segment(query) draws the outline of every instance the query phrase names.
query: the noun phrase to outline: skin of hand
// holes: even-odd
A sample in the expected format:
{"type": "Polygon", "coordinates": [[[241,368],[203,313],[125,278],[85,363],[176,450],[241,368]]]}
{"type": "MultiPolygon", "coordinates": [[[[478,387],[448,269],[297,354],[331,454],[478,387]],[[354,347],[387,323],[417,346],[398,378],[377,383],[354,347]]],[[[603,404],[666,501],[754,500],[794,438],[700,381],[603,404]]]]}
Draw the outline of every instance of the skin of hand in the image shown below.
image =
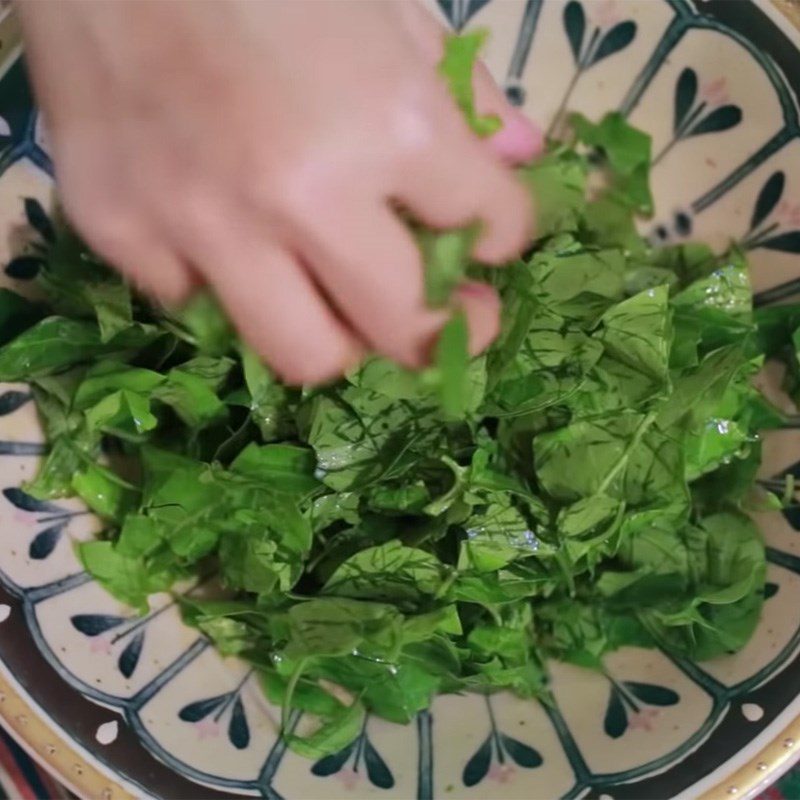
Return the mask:
{"type": "MultiPolygon", "coordinates": [[[[478,220],[484,225],[474,255],[484,263],[500,263],[519,252],[530,238],[531,206],[508,164],[531,159],[542,146],[538,130],[508,105],[482,65],[474,76],[478,111],[499,114],[505,126],[492,140],[482,141],[469,131],[436,68],[443,49],[443,29],[416,0],[243,0],[180,2],[165,0],[42,0],[19,3],[29,66],[48,127],[64,211],[89,245],[142,289],[167,305],[183,302],[197,284],[210,284],[248,343],[289,383],[316,383],[331,379],[356,364],[369,349],[412,367],[422,366],[447,313],[426,308],[420,255],[398,211],[436,228],[456,227],[478,220]]],[[[460,288],[457,299],[468,317],[471,350],[483,350],[498,332],[499,302],[491,287],[471,282],[460,288]]]]}

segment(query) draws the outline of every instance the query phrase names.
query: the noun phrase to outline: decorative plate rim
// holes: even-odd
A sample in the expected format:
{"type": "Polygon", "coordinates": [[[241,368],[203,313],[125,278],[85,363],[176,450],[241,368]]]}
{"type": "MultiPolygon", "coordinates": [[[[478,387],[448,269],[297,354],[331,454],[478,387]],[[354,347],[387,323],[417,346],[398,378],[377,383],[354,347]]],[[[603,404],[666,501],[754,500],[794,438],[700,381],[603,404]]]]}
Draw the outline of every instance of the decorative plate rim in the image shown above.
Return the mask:
{"type": "MultiPolygon", "coordinates": [[[[132,793],[107,765],[96,761],[53,720],[32,700],[0,660],[0,725],[34,760],[74,794],[83,799],[98,798],[105,800],[138,800],[142,795],[132,793]]],[[[694,797],[698,800],[749,800],[784,774],[800,759],[800,712],[792,720],[743,763],[694,797]]],[[[14,59],[21,44],[21,33],[17,19],[11,8],[0,9],[0,59],[3,67],[14,59]]],[[[800,32],[800,0],[772,0],[762,8],[777,26],[800,32]]],[[[680,794],[689,798],[692,786],[680,794]]]]}
{"type": "MultiPolygon", "coordinates": [[[[754,755],[738,768],[720,780],[709,789],[697,795],[697,800],[729,800],[733,797],[752,798],[759,791],[770,785],[788,771],[800,758],[797,745],[800,740],[800,713],[787,725],[754,755]]],[[[791,28],[800,33],[800,0],[771,0],[771,8],[768,4],[763,9],[780,28],[791,28]]]]}
{"type": "Polygon", "coordinates": [[[112,772],[106,768],[96,765],[69,740],[68,735],[28,698],[24,696],[24,691],[7,671],[6,666],[0,662],[0,726],[40,765],[49,771],[52,776],[80,798],[101,798],[105,800],[139,800],[141,796],[132,794],[112,772]]]}

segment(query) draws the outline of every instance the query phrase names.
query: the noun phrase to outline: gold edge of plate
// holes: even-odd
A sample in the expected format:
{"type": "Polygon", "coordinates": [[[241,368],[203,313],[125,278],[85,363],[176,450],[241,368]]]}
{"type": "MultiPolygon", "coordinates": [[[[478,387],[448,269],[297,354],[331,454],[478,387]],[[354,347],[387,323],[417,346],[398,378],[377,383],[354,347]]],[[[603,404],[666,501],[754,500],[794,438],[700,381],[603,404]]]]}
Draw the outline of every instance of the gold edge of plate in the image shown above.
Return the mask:
{"type": "Polygon", "coordinates": [[[796,718],[756,755],[740,768],[724,779],[711,789],[698,796],[697,800],[731,800],[738,797],[749,797],[760,789],[765,789],[797,761],[800,750],[800,716],[796,718]]]}
{"type": "Polygon", "coordinates": [[[800,0],[772,0],[773,5],[786,16],[793,25],[799,29],[800,29],[800,0]]]}
{"type": "Polygon", "coordinates": [[[40,712],[32,707],[18,692],[5,676],[0,673],[0,723],[23,747],[35,760],[47,768],[54,779],[64,784],[74,793],[87,800],[136,800],[135,796],[129,792],[117,781],[108,777],[78,754],[75,750],[56,729],[45,721],[40,712]]]}

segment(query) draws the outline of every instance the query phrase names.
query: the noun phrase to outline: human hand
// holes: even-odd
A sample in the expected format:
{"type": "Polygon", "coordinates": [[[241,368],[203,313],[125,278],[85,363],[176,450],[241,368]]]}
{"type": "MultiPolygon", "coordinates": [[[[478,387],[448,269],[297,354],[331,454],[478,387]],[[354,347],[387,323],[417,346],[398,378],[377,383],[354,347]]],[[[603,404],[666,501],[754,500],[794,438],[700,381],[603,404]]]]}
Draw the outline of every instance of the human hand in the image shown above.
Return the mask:
{"type": "MultiPolygon", "coordinates": [[[[198,282],[210,284],[247,342],[289,383],[316,383],[341,374],[371,349],[412,367],[421,365],[448,312],[426,308],[420,255],[397,209],[434,228],[458,227],[477,220],[484,223],[474,256],[488,263],[502,263],[526,245],[531,217],[528,198],[506,165],[531,158],[541,146],[541,135],[510,106],[482,66],[475,77],[478,112],[499,114],[505,126],[492,140],[483,143],[469,131],[436,69],[444,45],[441,27],[413,0],[311,2],[229,0],[225,3],[42,1],[20,4],[29,64],[49,129],[60,192],[67,215],[93,248],[141,288],[168,305],[183,302],[198,282]]],[[[457,293],[470,327],[470,346],[475,353],[486,347],[498,330],[499,303],[492,289],[482,284],[466,284],[457,293]]]]}

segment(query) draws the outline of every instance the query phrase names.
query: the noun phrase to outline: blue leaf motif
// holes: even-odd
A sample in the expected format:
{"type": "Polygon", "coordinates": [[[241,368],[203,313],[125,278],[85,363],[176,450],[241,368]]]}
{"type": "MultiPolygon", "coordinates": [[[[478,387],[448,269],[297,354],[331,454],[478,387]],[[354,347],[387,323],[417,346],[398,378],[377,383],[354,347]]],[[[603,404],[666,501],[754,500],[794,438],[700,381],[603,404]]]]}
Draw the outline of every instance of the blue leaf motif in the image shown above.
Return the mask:
{"type": "Polygon", "coordinates": [[[18,487],[10,487],[3,490],[3,494],[7,500],[20,510],[31,512],[45,512],[52,513],[63,512],[64,509],[50,502],[38,500],[25,492],[18,487]]]}
{"type": "Polygon", "coordinates": [[[228,730],[228,737],[230,741],[236,748],[241,750],[248,747],[250,740],[250,732],[241,698],[237,695],[233,708],[228,730]]]}
{"type": "Polygon", "coordinates": [[[139,631],[127,645],[121,654],[118,660],[118,667],[122,675],[126,678],[130,678],[133,674],[138,664],[144,641],[145,631],[139,631]]]}
{"type": "Polygon", "coordinates": [[[603,59],[625,48],[632,42],[635,37],[637,29],[636,23],[630,20],[619,23],[613,27],[603,36],[588,65],[586,66],[591,66],[597,63],[603,59]]]}
{"type": "Polygon", "coordinates": [[[676,84],[674,102],[674,111],[673,132],[676,134],[681,127],[696,98],[698,84],[696,72],[691,67],[686,67],[681,73],[676,84]]]}
{"type": "Polygon", "coordinates": [[[580,59],[585,31],[586,24],[585,15],[582,4],[577,0],[572,0],[564,7],[563,18],[563,23],[564,27],[576,65],[580,63],[580,59]]]}
{"type": "Polygon", "coordinates": [[[99,635],[120,625],[127,621],[127,618],[122,616],[101,614],[79,614],[71,617],[70,621],[75,629],[87,636],[93,637],[99,635]]]}
{"type": "Polygon", "coordinates": [[[687,136],[695,136],[709,133],[720,132],[727,130],[738,125],[742,118],[742,113],[740,108],[736,105],[728,104],[717,108],[703,118],[688,131],[687,136]]]}
{"type": "Polygon", "coordinates": [[[37,275],[42,265],[42,261],[38,256],[22,255],[14,258],[7,264],[4,271],[10,277],[17,280],[31,280],[37,275]]]}
{"type": "Polygon", "coordinates": [[[784,517],[794,530],[800,530],[800,507],[792,507],[781,511],[784,517]]]}
{"type": "Polygon", "coordinates": [[[29,224],[41,235],[43,239],[49,243],[53,243],[56,237],[53,225],[47,213],[39,201],[34,198],[29,197],[24,199],[24,211],[29,224]]]}
{"type": "Polygon", "coordinates": [[[767,180],[758,195],[751,220],[750,225],[751,231],[763,222],[773,210],[782,197],[785,186],[785,173],[782,171],[776,171],[767,180]]]}
{"type": "Polygon", "coordinates": [[[669,688],[653,684],[628,681],[622,683],[633,695],[646,704],[658,706],[669,706],[677,704],[680,698],[677,692],[669,688]]]}
{"type": "Polygon", "coordinates": [[[29,545],[29,558],[36,560],[41,560],[45,559],[51,554],[58,543],[65,527],[67,523],[63,522],[47,528],[36,535],[29,545]]]}
{"type": "Polygon", "coordinates": [[[607,735],[615,739],[621,737],[627,729],[628,725],[627,715],[618,689],[612,685],[608,704],[604,720],[604,729],[607,735]]]}
{"type": "Polygon", "coordinates": [[[690,216],[683,212],[679,212],[675,214],[675,231],[681,236],[687,236],[691,234],[692,230],[692,221],[690,216]]]}
{"type": "Polygon", "coordinates": [[[389,789],[393,787],[395,782],[391,771],[381,756],[365,734],[364,743],[364,756],[368,778],[372,784],[379,788],[385,789],[389,789]]]}
{"type": "Polygon", "coordinates": [[[326,777],[339,772],[346,762],[352,753],[358,739],[356,739],[344,748],[336,753],[324,757],[315,762],[311,768],[312,774],[322,777],[326,777]]]}
{"type": "Polygon", "coordinates": [[[765,600],[769,599],[773,597],[778,593],[779,589],[779,585],[773,582],[767,582],[764,587],[763,596],[765,600]]]}
{"type": "Polygon", "coordinates": [[[471,17],[487,4],[491,0],[438,0],[439,5],[455,30],[461,30],[471,17]]]}
{"type": "Polygon", "coordinates": [[[13,64],[3,77],[2,105],[0,111],[10,130],[10,140],[15,144],[23,143],[31,131],[33,100],[31,95],[30,82],[26,79],[22,59],[16,59],[13,64]]]}
{"type": "Polygon", "coordinates": [[[800,231],[794,231],[787,233],[778,235],[759,242],[756,247],[758,247],[790,253],[800,253],[800,231]]]}
{"type": "Polygon", "coordinates": [[[4,416],[14,412],[27,403],[32,399],[31,393],[13,390],[9,390],[0,395],[0,416],[4,416]]]}
{"type": "Polygon", "coordinates": [[[543,762],[542,757],[538,751],[532,747],[510,736],[503,734],[499,734],[504,748],[508,754],[517,765],[526,768],[538,768],[543,762]]]}
{"type": "Polygon", "coordinates": [[[462,780],[465,786],[470,787],[476,785],[482,781],[487,774],[490,767],[492,755],[492,736],[490,734],[468,761],[463,771],[462,780]]]}
{"type": "Polygon", "coordinates": [[[178,715],[181,720],[187,722],[198,722],[206,717],[221,706],[229,697],[229,693],[216,696],[188,704],[181,709],[178,715]]]}

